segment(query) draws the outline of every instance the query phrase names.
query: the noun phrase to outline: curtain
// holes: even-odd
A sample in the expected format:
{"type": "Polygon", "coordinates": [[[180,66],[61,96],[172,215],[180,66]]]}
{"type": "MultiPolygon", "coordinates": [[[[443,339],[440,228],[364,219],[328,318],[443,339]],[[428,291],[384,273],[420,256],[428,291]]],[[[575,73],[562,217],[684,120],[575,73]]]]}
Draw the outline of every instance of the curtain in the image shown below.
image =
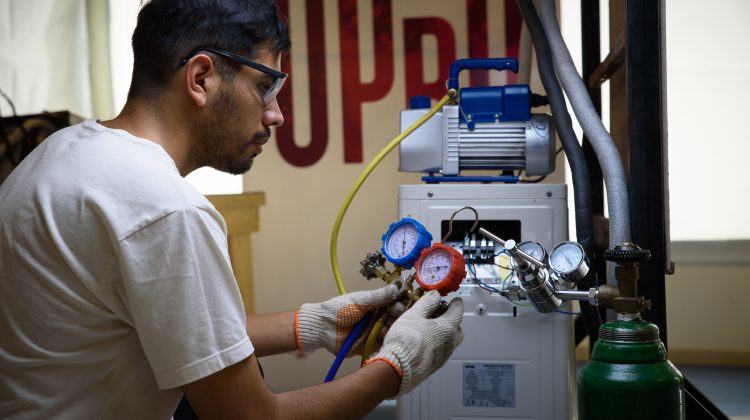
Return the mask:
{"type": "MultiPolygon", "coordinates": [[[[13,100],[18,115],[54,111],[67,110],[84,117],[93,117],[92,92],[90,81],[88,25],[85,0],[7,0],[0,3],[0,88],[13,100]]],[[[0,111],[4,117],[10,115],[11,109],[5,101],[0,98],[0,111]]]]}

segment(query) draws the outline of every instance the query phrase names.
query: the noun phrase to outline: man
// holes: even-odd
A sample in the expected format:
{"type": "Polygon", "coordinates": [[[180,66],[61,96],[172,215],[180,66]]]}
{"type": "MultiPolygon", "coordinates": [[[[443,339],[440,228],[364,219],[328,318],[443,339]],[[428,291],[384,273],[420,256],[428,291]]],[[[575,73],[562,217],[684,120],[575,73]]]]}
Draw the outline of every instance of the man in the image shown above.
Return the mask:
{"type": "Polygon", "coordinates": [[[209,166],[232,173],[245,173],[270,137],[269,127],[282,125],[283,118],[275,97],[287,76],[279,71],[279,55],[290,47],[287,29],[271,0],[153,0],[141,9],[133,39],[135,61],[131,89],[123,112],[112,121],[90,121],[58,131],[35,150],[0,186],[0,418],[88,418],[169,419],[184,394],[201,418],[359,418],[383,399],[406,393],[443,364],[462,339],[460,324],[464,307],[458,298],[439,316],[440,297],[429,292],[391,326],[381,346],[364,367],[334,382],[276,395],[264,383],[255,357],[283,352],[323,347],[337,353],[348,332],[367,310],[392,304],[399,292],[395,286],[341,296],[320,304],[305,304],[296,312],[245,316],[228,257],[225,222],[207,200],[182,179],[198,167],[209,166]]]}

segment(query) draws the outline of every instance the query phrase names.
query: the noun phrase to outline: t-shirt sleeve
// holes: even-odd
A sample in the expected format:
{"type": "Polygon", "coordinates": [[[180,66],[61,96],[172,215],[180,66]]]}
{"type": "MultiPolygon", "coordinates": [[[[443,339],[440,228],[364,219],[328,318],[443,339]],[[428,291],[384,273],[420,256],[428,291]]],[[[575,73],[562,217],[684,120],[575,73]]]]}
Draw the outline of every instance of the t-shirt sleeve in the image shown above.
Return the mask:
{"type": "Polygon", "coordinates": [[[123,283],[119,288],[147,358],[153,371],[159,388],[164,389],[178,387],[210,375],[249,357],[254,350],[246,331],[246,315],[229,259],[223,222],[218,213],[192,207],[173,212],[143,227],[120,242],[120,266],[123,272],[123,283]]]}

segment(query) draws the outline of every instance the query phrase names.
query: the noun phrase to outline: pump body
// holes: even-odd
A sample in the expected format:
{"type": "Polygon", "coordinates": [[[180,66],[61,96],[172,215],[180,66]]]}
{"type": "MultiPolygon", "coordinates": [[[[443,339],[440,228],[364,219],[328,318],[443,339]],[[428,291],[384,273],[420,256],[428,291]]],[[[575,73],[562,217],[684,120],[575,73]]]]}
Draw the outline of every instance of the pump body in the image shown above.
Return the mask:
{"type": "MultiPolygon", "coordinates": [[[[400,171],[436,173],[446,176],[458,176],[464,170],[525,171],[528,176],[546,175],[555,170],[555,139],[553,123],[548,114],[531,114],[534,98],[528,84],[515,84],[502,86],[464,87],[459,88],[458,75],[462,70],[505,70],[518,71],[518,61],[513,58],[497,58],[493,59],[459,59],[451,65],[448,87],[458,92],[458,103],[446,105],[429,121],[416,130],[400,144],[400,171]]],[[[410,97],[409,109],[401,111],[401,131],[405,130],[430,109],[430,98],[423,96],[410,97]]]]}
{"type": "MultiPolygon", "coordinates": [[[[400,144],[400,159],[399,170],[405,172],[420,172],[439,173],[450,176],[459,175],[462,170],[525,170],[527,175],[547,175],[555,169],[554,152],[554,128],[550,117],[545,114],[530,114],[528,120],[510,121],[477,122],[473,129],[469,129],[467,123],[460,121],[460,109],[458,105],[447,105],[433,119],[418,129],[400,144]]],[[[401,130],[403,131],[425,113],[428,109],[408,109],[401,112],[401,130]]]]}

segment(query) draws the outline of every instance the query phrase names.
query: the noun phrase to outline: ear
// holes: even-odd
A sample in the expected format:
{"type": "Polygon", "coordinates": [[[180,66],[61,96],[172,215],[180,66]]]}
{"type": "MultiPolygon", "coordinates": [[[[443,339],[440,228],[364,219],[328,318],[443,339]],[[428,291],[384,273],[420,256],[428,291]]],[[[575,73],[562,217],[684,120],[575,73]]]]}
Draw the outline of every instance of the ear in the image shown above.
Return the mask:
{"type": "Polygon", "coordinates": [[[198,54],[190,59],[185,65],[185,87],[188,97],[192,99],[197,106],[201,107],[205,106],[209,99],[209,95],[212,95],[219,90],[220,84],[220,76],[217,72],[212,60],[207,54],[198,54]]]}

